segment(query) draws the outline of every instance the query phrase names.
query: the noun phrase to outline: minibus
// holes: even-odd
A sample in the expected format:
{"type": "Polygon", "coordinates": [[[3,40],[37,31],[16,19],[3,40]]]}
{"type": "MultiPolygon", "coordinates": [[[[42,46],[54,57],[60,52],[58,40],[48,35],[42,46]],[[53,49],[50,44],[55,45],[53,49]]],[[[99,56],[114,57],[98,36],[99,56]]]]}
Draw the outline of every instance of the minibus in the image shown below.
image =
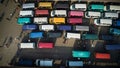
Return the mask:
{"type": "Polygon", "coordinates": [[[71,17],[84,17],[84,12],[82,11],[78,11],[72,10],[74,11],[69,11],[68,16],[71,17]]]}
{"type": "Polygon", "coordinates": [[[42,38],[43,36],[43,32],[31,32],[29,35],[30,38],[42,38]]]}
{"type": "Polygon", "coordinates": [[[119,16],[119,14],[115,12],[104,12],[104,16],[103,14],[104,18],[118,18],[119,16]]]}
{"type": "Polygon", "coordinates": [[[40,66],[51,67],[53,66],[53,60],[51,59],[43,59],[45,60],[41,59],[36,59],[36,63],[35,61],[36,66],[40,66]]]}
{"type": "Polygon", "coordinates": [[[44,10],[36,9],[35,12],[35,16],[48,16],[49,14],[49,10],[44,10]]]}
{"type": "Polygon", "coordinates": [[[81,3],[79,4],[73,4],[70,6],[70,10],[77,10],[86,11],[87,7],[87,4],[83,4],[81,3]]]}
{"type": "Polygon", "coordinates": [[[38,4],[38,8],[41,8],[52,9],[52,2],[39,2],[38,4]]]}
{"type": "Polygon", "coordinates": [[[39,25],[39,30],[48,31],[54,31],[54,25],[39,25]]]}
{"type": "Polygon", "coordinates": [[[120,29],[114,28],[110,28],[109,32],[112,34],[119,35],[120,35],[120,29]]]}
{"type": "Polygon", "coordinates": [[[66,38],[69,39],[73,38],[78,39],[82,38],[81,37],[81,34],[79,33],[75,33],[67,32],[66,34],[66,38]]]}
{"type": "Polygon", "coordinates": [[[98,11],[86,11],[85,14],[86,19],[87,18],[92,18],[90,17],[94,18],[98,18],[102,17],[102,13],[98,11]]]}
{"type": "Polygon", "coordinates": [[[98,40],[99,39],[97,34],[82,34],[82,40],[98,40]]]}
{"type": "Polygon", "coordinates": [[[97,11],[104,11],[105,6],[102,4],[89,4],[88,6],[88,10],[97,11]]]}
{"type": "Polygon", "coordinates": [[[82,18],[68,18],[68,23],[71,24],[82,24],[82,18]]]}
{"type": "Polygon", "coordinates": [[[53,48],[53,43],[49,42],[39,42],[38,44],[38,48],[53,48]]]}
{"type": "Polygon", "coordinates": [[[19,16],[20,17],[33,17],[34,15],[33,11],[31,10],[21,10],[19,16]]]}
{"type": "Polygon", "coordinates": [[[47,24],[48,22],[48,18],[46,17],[34,17],[34,23],[39,24],[47,24]]]}
{"type": "Polygon", "coordinates": [[[47,37],[50,38],[58,38],[62,36],[62,32],[47,32],[47,37]]]}
{"type": "Polygon", "coordinates": [[[70,25],[57,25],[57,30],[62,30],[63,32],[63,30],[67,31],[71,31],[72,30],[72,26],[70,25]]]}
{"type": "Polygon", "coordinates": [[[89,31],[89,26],[86,26],[76,25],[73,27],[75,31],[89,31]]]}
{"type": "Polygon", "coordinates": [[[107,5],[106,8],[107,11],[120,11],[120,5],[107,5]]]}
{"type": "Polygon", "coordinates": [[[49,23],[52,24],[65,24],[65,18],[59,17],[55,17],[53,18],[49,18],[49,23]]]}
{"type": "Polygon", "coordinates": [[[37,29],[37,25],[33,24],[30,25],[26,24],[28,25],[23,25],[22,28],[22,30],[33,30],[37,29]]]}
{"type": "Polygon", "coordinates": [[[106,50],[120,50],[120,45],[118,44],[112,44],[108,45],[105,45],[106,50]]]}
{"type": "Polygon", "coordinates": [[[77,51],[73,50],[72,53],[73,58],[89,58],[90,56],[90,52],[88,51],[77,51]]]}
{"type": "Polygon", "coordinates": [[[112,19],[94,19],[94,24],[98,26],[111,26],[112,24],[112,19]]]}
{"type": "Polygon", "coordinates": [[[110,59],[110,54],[108,53],[95,53],[95,58],[98,59],[105,59],[103,60],[107,59],[106,60],[110,59]]]}
{"type": "Polygon", "coordinates": [[[20,43],[19,49],[20,48],[35,48],[35,43],[20,43]]]}
{"type": "Polygon", "coordinates": [[[67,17],[67,10],[53,10],[52,9],[51,14],[52,17],[56,16],[60,17],[59,16],[63,17],[67,17]]]}
{"type": "Polygon", "coordinates": [[[22,9],[34,9],[35,7],[35,3],[25,3],[22,5],[22,9]]]}
{"type": "Polygon", "coordinates": [[[19,25],[23,25],[26,24],[31,23],[31,19],[29,18],[18,18],[17,22],[19,25]]]}
{"type": "Polygon", "coordinates": [[[66,61],[66,66],[71,67],[83,67],[83,61],[77,61],[69,60],[71,61],[66,61]]]}

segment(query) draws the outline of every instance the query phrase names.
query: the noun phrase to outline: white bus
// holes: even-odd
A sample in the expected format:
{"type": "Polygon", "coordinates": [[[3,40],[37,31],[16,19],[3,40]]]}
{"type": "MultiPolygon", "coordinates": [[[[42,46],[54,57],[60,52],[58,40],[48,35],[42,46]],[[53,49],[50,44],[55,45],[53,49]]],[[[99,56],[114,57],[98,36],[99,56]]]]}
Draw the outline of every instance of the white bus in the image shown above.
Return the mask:
{"type": "Polygon", "coordinates": [[[45,30],[50,31],[50,30],[54,31],[54,25],[39,25],[39,30],[40,30],[47,31],[45,30]]]}
{"type": "Polygon", "coordinates": [[[82,38],[81,37],[81,34],[79,33],[75,33],[67,32],[66,34],[66,38],[69,39],[73,38],[78,39],[82,38]]]}
{"type": "Polygon", "coordinates": [[[107,18],[118,18],[119,16],[119,14],[115,12],[104,12],[104,17],[107,18]]]}
{"type": "Polygon", "coordinates": [[[34,9],[35,8],[35,4],[33,3],[26,3],[22,5],[22,9],[34,9]]]}
{"type": "Polygon", "coordinates": [[[111,26],[112,24],[112,19],[94,19],[94,24],[100,26],[111,26]]]}
{"type": "Polygon", "coordinates": [[[107,11],[120,11],[120,5],[107,5],[106,8],[107,11]]]}
{"type": "Polygon", "coordinates": [[[48,22],[48,18],[46,17],[34,17],[34,23],[39,24],[47,24],[48,22]]]}
{"type": "Polygon", "coordinates": [[[101,12],[93,11],[88,11],[86,12],[85,13],[85,17],[88,18],[92,17],[93,18],[98,18],[102,16],[102,13],[101,12]]]}
{"type": "Polygon", "coordinates": [[[67,15],[67,10],[52,10],[51,13],[52,18],[54,16],[61,16],[66,17],[67,15]]]}
{"type": "Polygon", "coordinates": [[[77,31],[89,31],[89,26],[85,26],[77,25],[75,27],[74,25],[74,30],[77,31]]]}
{"type": "Polygon", "coordinates": [[[20,17],[33,17],[34,15],[33,11],[31,10],[21,10],[19,16],[20,17]]]}
{"type": "Polygon", "coordinates": [[[73,4],[70,6],[70,10],[77,10],[86,11],[87,7],[87,4],[81,4],[83,3],[79,4],[73,4]]]}
{"type": "Polygon", "coordinates": [[[35,43],[20,43],[19,49],[20,48],[35,48],[35,43]]]}

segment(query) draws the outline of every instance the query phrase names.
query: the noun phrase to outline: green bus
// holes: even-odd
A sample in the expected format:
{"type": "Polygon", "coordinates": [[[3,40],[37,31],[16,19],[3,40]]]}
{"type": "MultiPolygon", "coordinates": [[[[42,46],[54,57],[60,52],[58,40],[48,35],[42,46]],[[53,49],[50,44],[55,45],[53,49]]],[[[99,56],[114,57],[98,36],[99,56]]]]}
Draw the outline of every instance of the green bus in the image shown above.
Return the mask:
{"type": "Polygon", "coordinates": [[[98,40],[99,39],[97,34],[82,34],[82,40],[98,40]]]}
{"type": "Polygon", "coordinates": [[[73,50],[72,53],[72,55],[75,59],[76,57],[79,58],[89,58],[90,56],[90,52],[88,51],[77,51],[73,50]]]}
{"type": "Polygon", "coordinates": [[[91,4],[88,6],[88,10],[99,11],[104,11],[104,5],[102,4],[91,4]]]}

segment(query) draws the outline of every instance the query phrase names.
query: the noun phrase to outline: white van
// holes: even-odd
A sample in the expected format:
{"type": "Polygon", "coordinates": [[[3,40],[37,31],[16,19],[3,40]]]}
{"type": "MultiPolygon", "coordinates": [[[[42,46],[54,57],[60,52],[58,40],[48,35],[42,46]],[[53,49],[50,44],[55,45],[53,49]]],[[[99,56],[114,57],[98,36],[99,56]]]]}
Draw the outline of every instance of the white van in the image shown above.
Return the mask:
{"type": "Polygon", "coordinates": [[[87,4],[81,4],[83,3],[79,4],[73,4],[70,6],[70,10],[77,10],[86,11],[87,7],[87,4]]]}
{"type": "Polygon", "coordinates": [[[102,16],[102,13],[101,12],[93,11],[88,11],[86,12],[85,13],[85,17],[88,18],[92,17],[93,18],[98,18],[102,16]]]}
{"type": "Polygon", "coordinates": [[[119,16],[119,14],[115,12],[104,12],[104,17],[107,18],[118,18],[119,16]]]}
{"type": "Polygon", "coordinates": [[[35,43],[20,43],[19,49],[20,48],[35,48],[35,43]]]}
{"type": "Polygon", "coordinates": [[[26,3],[22,5],[22,9],[34,9],[35,8],[35,4],[33,3],[26,3]]]}
{"type": "Polygon", "coordinates": [[[75,27],[74,25],[74,30],[77,31],[89,31],[89,26],[85,26],[77,25],[75,27]]]}
{"type": "Polygon", "coordinates": [[[69,39],[71,38],[80,39],[81,36],[80,33],[75,33],[67,32],[66,34],[66,38],[69,39]]]}
{"type": "Polygon", "coordinates": [[[45,30],[50,31],[50,30],[54,31],[54,25],[39,25],[39,30],[42,30],[47,31],[45,30]]]}
{"type": "Polygon", "coordinates": [[[111,26],[112,24],[112,19],[94,19],[94,24],[100,26],[111,26]]]}
{"type": "Polygon", "coordinates": [[[31,10],[21,10],[19,16],[20,17],[33,17],[34,15],[33,11],[31,10]]]}
{"type": "Polygon", "coordinates": [[[107,5],[106,8],[107,11],[120,11],[120,5],[107,5]]]}
{"type": "Polygon", "coordinates": [[[46,17],[34,17],[34,23],[39,24],[47,24],[48,22],[48,18],[46,17]]]}
{"type": "Polygon", "coordinates": [[[52,18],[54,16],[61,16],[66,17],[67,15],[67,10],[52,10],[51,13],[52,18]]]}

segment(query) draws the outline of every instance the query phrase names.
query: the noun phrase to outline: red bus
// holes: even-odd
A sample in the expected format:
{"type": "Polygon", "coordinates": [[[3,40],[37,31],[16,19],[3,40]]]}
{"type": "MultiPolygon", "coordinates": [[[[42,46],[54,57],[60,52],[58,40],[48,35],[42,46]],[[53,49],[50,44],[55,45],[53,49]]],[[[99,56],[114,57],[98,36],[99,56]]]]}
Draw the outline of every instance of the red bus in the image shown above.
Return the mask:
{"type": "Polygon", "coordinates": [[[73,17],[71,16],[75,17],[73,16],[82,17],[84,16],[84,12],[82,11],[69,11],[69,17],[73,17]]]}
{"type": "Polygon", "coordinates": [[[110,54],[106,53],[96,53],[95,56],[96,59],[110,59],[110,54]]]}
{"type": "Polygon", "coordinates": [[[45,42],[39,42],[38,47],[39,48],[53,48],[53,43],[45,42]]]}
{"type": "Polygon", "coordinates": [[[49,15],[49,11],[47,10],[42,10],[36,9],[35,12],[35,16],[45,15],[49,15]]]}
{"type": "Polygon", "coordinates": [[[71,24],[82,24],[82,18],[68,18],[68,23],[71,24]]]}

